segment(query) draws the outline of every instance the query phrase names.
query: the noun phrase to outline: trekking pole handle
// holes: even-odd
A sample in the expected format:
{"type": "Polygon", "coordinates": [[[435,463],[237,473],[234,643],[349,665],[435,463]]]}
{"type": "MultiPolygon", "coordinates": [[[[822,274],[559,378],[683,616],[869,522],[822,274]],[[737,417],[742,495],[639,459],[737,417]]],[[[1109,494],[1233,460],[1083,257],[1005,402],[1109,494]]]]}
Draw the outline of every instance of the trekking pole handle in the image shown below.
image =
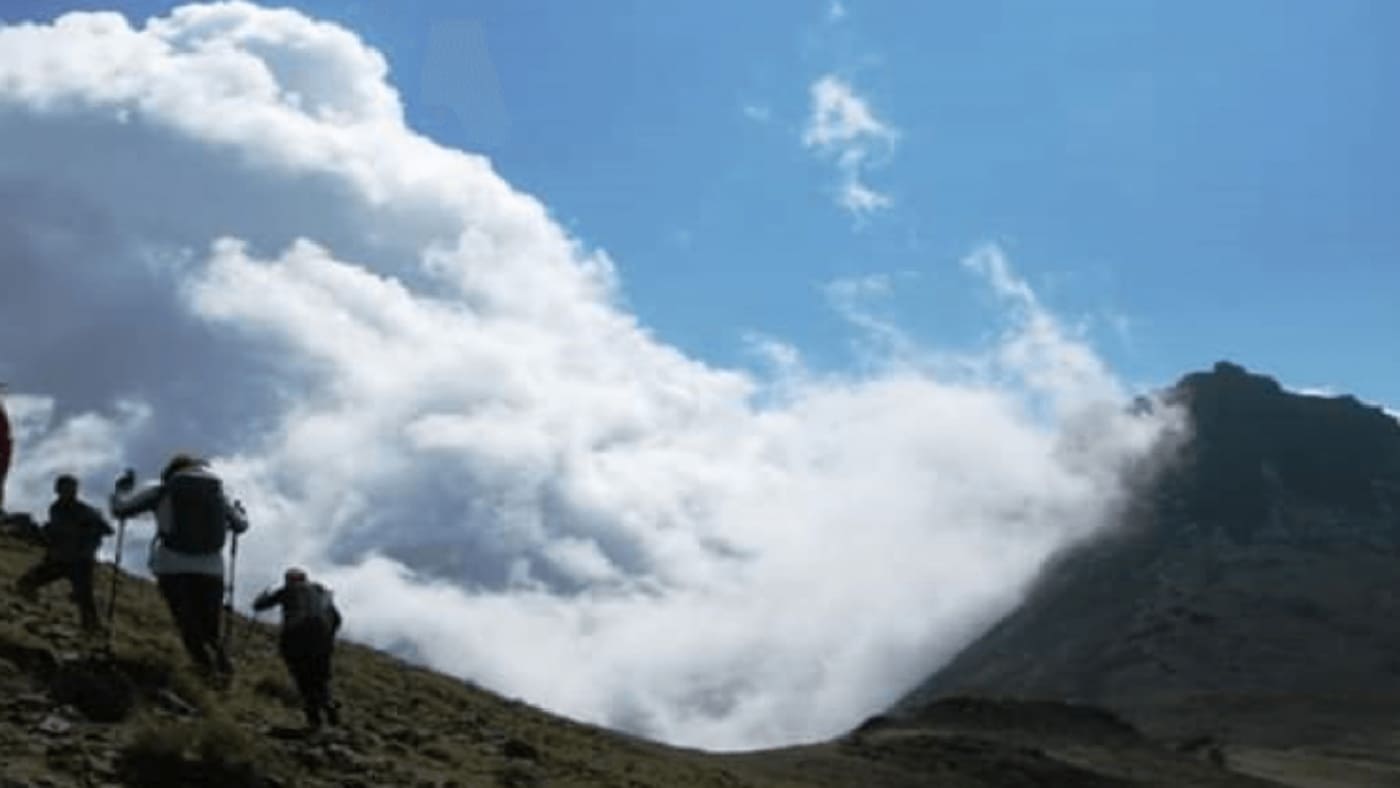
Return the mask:
{"type": "Polygon", "coordinates": [[[231,535],[230,552],[229,570],[225,589],[228,597],[227,607],[232,610],[233,604],[233,594],[235,586],[236,576],[236,563],[238,551],[239,533],[235,532],[231,535]]]}

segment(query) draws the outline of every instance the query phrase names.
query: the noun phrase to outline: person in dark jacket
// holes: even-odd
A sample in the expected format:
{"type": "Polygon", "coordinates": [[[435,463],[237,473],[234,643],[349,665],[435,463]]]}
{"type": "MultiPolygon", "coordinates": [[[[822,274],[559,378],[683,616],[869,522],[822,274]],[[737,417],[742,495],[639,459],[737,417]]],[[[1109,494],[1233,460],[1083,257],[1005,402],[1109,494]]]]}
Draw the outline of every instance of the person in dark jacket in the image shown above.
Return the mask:
{"type": "Polygon", "coordinates": [[[75,477],[65,474],[56,478],[54,488],[57,498],[49,508],[49,520],[44,530],[47,546],[44,558],[17,581],[17,590],[28,599],[34,599],[39,588],[61,578],[69,579],[72,598],[78,606],[83,629],[89,633],[100,629],[93,592],[93,576],[96,554],[103,538],[114,533],[111,526],[99,511],[78,498],[79,484],[75,477]]]}
{"type": "Polygon", "coordinates": [[[133,472],[129,471],[118,480],[109,503],[113,515],[125,518],[151,511],[157,523],[156,537],[151,543],[148,564],[178,630],[185,649],[198,671],[231,675],[234,669],[221,640],[222,605],[225,571],[223,550],[227,533],[241,534],[249,527],[241,507],[226,497],[221,480],[209,470],[206,460],[183,453],[173,456],[162,472],[160,483],[137,490],[133,472]]]}
{"type": "Polygon", "coordinates": [[[253,610],[260,611],[276,606],[281,606],[282,616],[279,650],[301,696],[308,726],[314,730],[321,726],[323,712],[331,726],[339,723],[338,704],[331,699],[330,684],[335,636],[343,621],[334,603],[332,592],[324,586],[310,581],[303,569],[291,568],[284,573],[284,586],[275,590],[265,590],[254,600],[253,610]]]}

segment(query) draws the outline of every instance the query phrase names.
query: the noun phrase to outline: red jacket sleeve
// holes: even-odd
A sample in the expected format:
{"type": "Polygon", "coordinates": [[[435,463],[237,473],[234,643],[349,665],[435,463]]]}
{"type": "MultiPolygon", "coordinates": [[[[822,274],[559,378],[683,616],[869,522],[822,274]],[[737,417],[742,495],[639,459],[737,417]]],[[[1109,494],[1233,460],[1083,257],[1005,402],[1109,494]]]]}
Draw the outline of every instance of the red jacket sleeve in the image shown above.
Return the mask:
{"type": "MultiPolygon", "coordinates": [[[[11,427],[7,413],[2,403],[0,403],[0,484],[2,484],[7,474],[10,464],[13,445],[11,427]]],[[[0,496],[4,492],[0,490],[0,496]]]]}

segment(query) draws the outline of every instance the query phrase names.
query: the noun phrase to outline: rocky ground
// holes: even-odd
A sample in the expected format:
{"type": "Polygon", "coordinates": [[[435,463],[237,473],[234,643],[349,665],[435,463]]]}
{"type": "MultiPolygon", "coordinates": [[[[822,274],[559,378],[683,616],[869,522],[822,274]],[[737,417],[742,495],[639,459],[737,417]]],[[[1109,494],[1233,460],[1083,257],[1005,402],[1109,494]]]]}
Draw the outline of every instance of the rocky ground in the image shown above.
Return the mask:
{"type": "MultiPolygon", "coordinates": [[[[102,654],[103,640],[82,638],[63,582],[45,588],[36,604],[22,600],[10,588],[13,579],[39,556],[39,548],[11,537],[0,537],[0,772],[3,786],[275,786],[624,785],[647,786],[732,786],[754,784],[692,753],[669,749],[556,717],[351,643],[338,644],[336,688],[345,708],[343,725],[303,738],[295,693],[276,655],[272,629],[241,618],[234,637],[239,671],[231,687],[214,689],[186,668],[153,584],[135,577],[122,577],[110,659],[102,654]]],[[[112,575],[103,566],[98,582],[104,597],[112,575]]]]}

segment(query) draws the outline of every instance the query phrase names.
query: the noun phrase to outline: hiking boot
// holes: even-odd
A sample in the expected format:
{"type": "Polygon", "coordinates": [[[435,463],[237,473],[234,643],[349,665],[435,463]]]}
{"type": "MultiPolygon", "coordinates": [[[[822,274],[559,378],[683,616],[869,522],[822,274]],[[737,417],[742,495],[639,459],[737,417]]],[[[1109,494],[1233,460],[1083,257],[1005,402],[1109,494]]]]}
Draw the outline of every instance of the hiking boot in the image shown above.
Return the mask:
{"type": "Polygon", "coordinates": [[[23,582],[16,582],[13,587],[15,593],[25,601],[35,604],[38,600],[38,595],[37,588],[23,582]]]}
{"type": "Polygon", "coordinates": [[[339,710],[340,703],[332,701],[326,705],[324,709],[327,723],[331,726],[338,726],[341,721],[339,710]]]}

